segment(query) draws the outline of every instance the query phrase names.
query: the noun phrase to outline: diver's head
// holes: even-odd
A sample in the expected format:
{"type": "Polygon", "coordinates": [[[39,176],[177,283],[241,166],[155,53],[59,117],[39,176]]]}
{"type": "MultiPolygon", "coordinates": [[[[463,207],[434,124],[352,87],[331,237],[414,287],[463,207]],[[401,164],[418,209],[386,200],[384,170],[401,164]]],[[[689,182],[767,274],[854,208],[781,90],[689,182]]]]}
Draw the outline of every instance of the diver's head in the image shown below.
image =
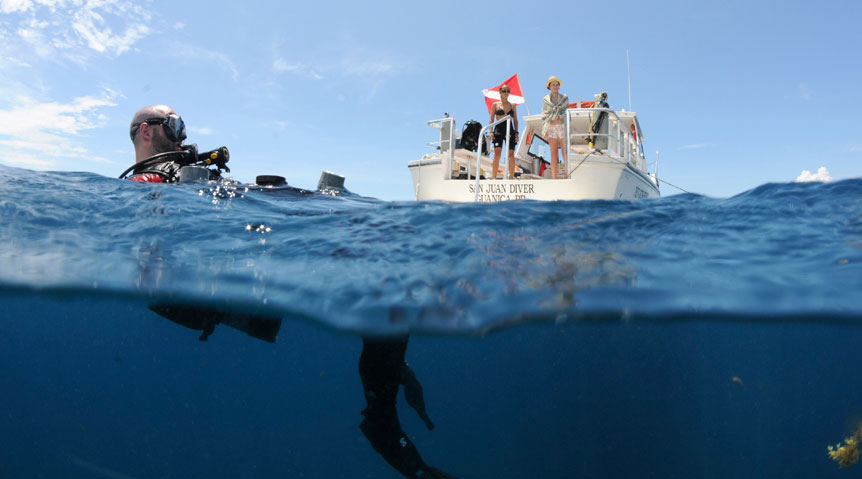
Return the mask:
{"type": "Polygon", "coordinates": [[[136,161],[141,161],[155,154],[181,150],[182,144],[186,137],[185,125],[181,117],[170,107],[166,105],[152,105],[141,109],[135,114],[130,125],[130,135],[136,151],[136,161]]]}

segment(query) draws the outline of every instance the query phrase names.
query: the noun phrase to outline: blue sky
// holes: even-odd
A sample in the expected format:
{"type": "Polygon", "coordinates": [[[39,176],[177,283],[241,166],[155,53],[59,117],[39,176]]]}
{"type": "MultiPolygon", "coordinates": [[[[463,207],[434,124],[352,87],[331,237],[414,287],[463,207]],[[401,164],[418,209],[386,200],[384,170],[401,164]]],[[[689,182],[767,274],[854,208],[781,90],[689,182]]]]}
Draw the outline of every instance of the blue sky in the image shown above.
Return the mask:
{"type": "MultiPolygon", "coordinates": [[[[573,1],[531,5],[527,2],[241,2],[85,0],[0,0],[0,163],[29,169],[89,171],[115,177],[134,161],[127,128],[134,111],[147,104],[166,103],[177,109],[189,127],[189,139],[202,149],[229,146],[233,177],[249,182],[258,174],[281,174],[293,185],[313,188],[322,169],[346,175],[348,188],[358,193],[393,200],[412,199],[412,184],[406,164],[427,152],[436,132],[425,124],[450,112],[461,126],[468,119],[488,122],[481,91],[519,73],[530,112],[539,112],[546,78],[553,73],[564,81],[561,90],[575,100],[607,90],[611,105],[627,109],[626,51],[631,52],[632,108],[639,114],[650,164],[659,150],[659,177],[687,190],[716,197],[727,197],[768,182],[788,182],[824,166],[833,180],[862,176],[862,135],[853,113],[862,110],[859,81],[862,74],[861,2],[587,2],[573,1]]],[[[670,186],[662,186],[664,196],[679,192],[670,186]]]]}

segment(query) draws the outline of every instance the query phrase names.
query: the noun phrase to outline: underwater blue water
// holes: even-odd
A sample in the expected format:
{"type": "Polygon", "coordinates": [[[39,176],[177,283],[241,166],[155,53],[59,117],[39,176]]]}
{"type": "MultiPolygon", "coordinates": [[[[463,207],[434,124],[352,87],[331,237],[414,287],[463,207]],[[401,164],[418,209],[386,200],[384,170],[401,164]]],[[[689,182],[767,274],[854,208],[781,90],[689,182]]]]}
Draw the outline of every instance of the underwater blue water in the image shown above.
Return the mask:
{"type": "Polygon", "coordinates": [[[407,358],[422,383],[435,430],[431,431],[400,401],[400,419],[427,462],[463,478],[586,477],[841,477],[848,474],[829,459],[825,448],[851,435],[862,418],[862,383],[858,380],[862,337],[862,180],[765,185],[725,200],[686,194],[637,202],[510,203],[494,204],[393,203],[364,198],[247,191],[235,186],[146,185],[81,173],[44,173],[0,166],[0,402],[0,477],[212,477],[399,478],[376,453],[358,429],[365,403],[357,371],[362,335],[411,334],[407,358]],[[166,302],[285,318],[276,341],[270,344],[220,324],[209,340],[148,310],[150,304],[166,302]]]}

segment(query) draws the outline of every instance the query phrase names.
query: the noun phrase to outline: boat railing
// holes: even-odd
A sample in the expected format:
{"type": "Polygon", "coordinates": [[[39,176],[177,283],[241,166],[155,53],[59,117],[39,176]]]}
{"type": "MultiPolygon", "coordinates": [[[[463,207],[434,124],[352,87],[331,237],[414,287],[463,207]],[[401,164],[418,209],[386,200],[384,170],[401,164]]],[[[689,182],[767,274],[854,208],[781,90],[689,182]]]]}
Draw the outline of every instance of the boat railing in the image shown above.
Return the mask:
{"type": "Polygon", "coordinates": [[[451,171],[454,158],[455,142],[455,125],[454,118],[448,116],[444,118],[429,121],[427,125],[440,130],[440,140],[435,142],[429,142],[428,146],[437,148],[441,154],[447,154],[447,159],[448,167],[444,171],[445,173],[444,178],[448,178],[448,171],[451,171]]]}
{"type": "MultiPolygon", "coordinates": [[[[507,115],[502,118],[497,120],[482,128],[479,133],[479,147],[477,148],[476,159],[476,171],[475,176],[476,182],[475,186],[476,198],[478,202],[481,159],[481,155],[486,144],[485,135],[486,131],[491,129],[497,125],[506,122],[506,142],[507,148],[509,144],[514,119],[509,115],[507,115]]],[[[496,171],[491,172],[491,178],[496,180],[496,171]]],[[[510,179],[508,175],[508,167],[505,174],[505,179],[510,179]]]]}
{"type": "MultiPolygon", "coordinates": [[[[480,171],[480,165],[481,155],[483,151],[483,144],[487,149],[487,144],[488,142],[485,137],[486,131],[490,130],[497,125],[507,121],[506,136],[506,144],[509,144],[514,118],[508,115],[503,118],[497,120],[482,128],[479,133],[479,143],[480,147],[477,150],[476,156],[477,160],[476,178],[478,182],[480,171]]],[[[492,172],[494,179],[496,176],[496,172],[492,172]]],[[[506,173],[506,179],[508,179],[508,173],[506,173]]]]}
{"type": "Polygon", "coordinates": [[[574,141],[580,138],[586,144],[591,138],[595,144],[597,138],[607,138],[607,143],[605,150],[608,154],[624,159],[626,163],[630,163],[637,168],[644,169],[643,159],[637,139],[623,127],[624,123],[614,110],[604,108],[569,108],[566,114],[566,143],[569,147],[568,152],[574,145],[574,141]],[[574,117],[587,116],[591,126],[594,122],[594,115],[598,115],[602,112],[607,112],[608,118],[607,133],[595,132],[572,132],[571,123],[574,117]]]}

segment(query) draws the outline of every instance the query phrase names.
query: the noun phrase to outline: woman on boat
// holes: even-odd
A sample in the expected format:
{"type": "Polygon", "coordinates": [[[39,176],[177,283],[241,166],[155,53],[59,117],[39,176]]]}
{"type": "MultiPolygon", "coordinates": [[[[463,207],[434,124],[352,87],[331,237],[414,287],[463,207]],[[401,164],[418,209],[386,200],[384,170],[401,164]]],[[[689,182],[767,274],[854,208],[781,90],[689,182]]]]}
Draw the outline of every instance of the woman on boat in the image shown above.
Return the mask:
{"type": "Polygon", "coordinates": [[[555,76],[550,76],[546,83],[546,88],[552,92],[543,98],[542,118],[543,122],[542,135],[548,142],[551,150],[551,170],[553,179],[559,178],[559,172],[558,147],[562,152],[565,171],[567,171],[567,153],[565,143],[565,132],[563,119],[569,103],[567,95],[559,93],[561,84],[561,80],[555,76]]]}
{"type": "MultiPolygon", "coordinates": [[[[508,144],[509,156],[507,161],[509,174],[508,179],[514,179],[515,173],[515,160],[514,155],[515,145],[518,140],[518,124],[516,106],[508,101],[510,91],[510,87],[504,84],[500,89],[500,93],[501,101],[494,103],[491,108],[492,112],[490,117],[489,124],[502,118],[507,115],[513,116],[513,124],[509,133],[509,139],[508,144]]],[[[493,174],[492,178],[496,179],[496,175],[498,170],[503,144],[506,140],[506,135],[507,123],[503,122],[495,126],[491,133],[491,138],[494,145],[493,174]]]]}

